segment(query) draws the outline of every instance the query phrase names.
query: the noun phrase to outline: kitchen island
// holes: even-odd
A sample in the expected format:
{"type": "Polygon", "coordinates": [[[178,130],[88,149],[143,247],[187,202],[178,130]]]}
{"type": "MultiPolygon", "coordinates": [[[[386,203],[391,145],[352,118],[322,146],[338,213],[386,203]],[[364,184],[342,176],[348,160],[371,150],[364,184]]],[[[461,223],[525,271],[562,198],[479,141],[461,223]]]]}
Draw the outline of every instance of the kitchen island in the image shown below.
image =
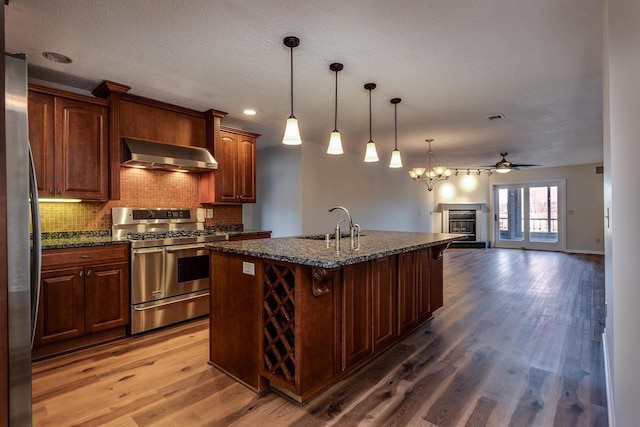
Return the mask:
{"type": "Polygon", "coordinates": [[[445,234],[371,231],[363,231],[360,238],[352,243],[349,237],[340,239],[340,251],[336,250],[335,240],[326,241],[323,236],[313,236],[267,239],[209,244],[211,254],[210,363],[257,392],[261,392],[271,387],[302,403],[387,349],[428,320],[443,303],[443,273],[442,258],[444,249],[461,235],[445,234]]]}

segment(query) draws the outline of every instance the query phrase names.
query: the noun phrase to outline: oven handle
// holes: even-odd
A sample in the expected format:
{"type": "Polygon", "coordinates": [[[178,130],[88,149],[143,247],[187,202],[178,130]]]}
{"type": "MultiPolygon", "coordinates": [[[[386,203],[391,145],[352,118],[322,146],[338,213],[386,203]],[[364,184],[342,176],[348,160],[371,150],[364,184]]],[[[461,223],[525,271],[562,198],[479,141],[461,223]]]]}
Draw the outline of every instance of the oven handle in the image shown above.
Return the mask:
{"type": "Polygon", "coordinates": [[[147,249],[133,249],[132,252],[134,254],[144,254],[162,252],[163,250],[163,248],[151,248],[147,249]]]}
{"type": "Polygon", "coordinates": [[[210,294],[206,293],[208,294],[200,294],[183,298],[162,303],[152,305],[144,307],[137,307],[133,306],[134,310],[137,311],[144,311],[161,307],[175,304],[175,303],[187,301],[199,298],[202,298],[203,296],[207,296],[210,294]]]}
{"type": "Polygon", "coordinates": [[[185,245],[181,246],[167,247],[166,250],[169,253],[176,252],[184,250],[203,249],[206,249],[206,246],[202,244],[199,244],[195,245],[185,245]]]}

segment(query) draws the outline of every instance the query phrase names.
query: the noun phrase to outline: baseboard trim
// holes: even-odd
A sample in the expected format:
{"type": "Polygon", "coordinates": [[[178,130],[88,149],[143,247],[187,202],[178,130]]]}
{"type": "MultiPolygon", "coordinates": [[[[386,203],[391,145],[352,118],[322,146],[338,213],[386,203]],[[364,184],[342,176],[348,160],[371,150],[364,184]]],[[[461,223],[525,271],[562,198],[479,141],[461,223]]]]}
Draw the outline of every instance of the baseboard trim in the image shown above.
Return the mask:
{"type": "Polygon", "coordinates": [[[582,254],[601,255],[605,255],[605,252],[603,251],[582,250],[578,249],[566,249],[565,252],[568,253],[582,254]]]}
{"type": "Polygon", "coordinates": [[[607,398],[607,408],[609,427],[615,427],[615,422],[614,401],[613,390],[612,386],[610,366],[608,352],[608,348],[606,336],[606,328],[602,335],[603,351],[604,364],[605,372],[606,392],[607,398]]]}

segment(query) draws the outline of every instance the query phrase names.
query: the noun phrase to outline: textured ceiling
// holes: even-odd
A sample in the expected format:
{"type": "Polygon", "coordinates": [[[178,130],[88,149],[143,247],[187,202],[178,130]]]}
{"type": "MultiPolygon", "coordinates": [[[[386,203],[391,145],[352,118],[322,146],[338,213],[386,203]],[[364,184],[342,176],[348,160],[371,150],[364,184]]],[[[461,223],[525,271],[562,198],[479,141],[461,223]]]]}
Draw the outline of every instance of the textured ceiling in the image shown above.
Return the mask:
{"type": "Polygon", "coordinates": [[[388,163],[393,145],[393,97],[403,98],[398,107],[398,143],[406,166],[419,166],[426,158],[425,138],[434,138],[433,147],[440,163],[460,167],[491,164],[500,160],[499,151],[507,151],[513,163],[535,163],[548,166],[602,162],[602,0],[333,0],[311,1],[289,0],[11,0],[6,8],[6,50],[28,54],[33,77],[90,90],[103,79],[130,85],[132,93],[199,110],[213,108],[230,113],[223,122],[262,134],[258,148],[279,144],[289,112],[289,51],[282,43],[283,36],[296,35],[302,42],[294,51],[295,109],[304,142],[326,144],[333,126],[334,78],[328,64],[342,61],[345,69],[339,73],[339,128],[346,150],[363,153],[368,137],[368,93],[362,86],[369,81],[379,85],[373,92],[373,134],[382,162],[388,163]],[[49,62],[40,54],[50,50],[71,56],[73,63],[66,65],[49,62]],[[259,111],[255,117],[244,116],[241,110],[250,107],[259,111]],[[503,120],[490,121],[485,117],[499,113],[506,116],[503,120]]]}

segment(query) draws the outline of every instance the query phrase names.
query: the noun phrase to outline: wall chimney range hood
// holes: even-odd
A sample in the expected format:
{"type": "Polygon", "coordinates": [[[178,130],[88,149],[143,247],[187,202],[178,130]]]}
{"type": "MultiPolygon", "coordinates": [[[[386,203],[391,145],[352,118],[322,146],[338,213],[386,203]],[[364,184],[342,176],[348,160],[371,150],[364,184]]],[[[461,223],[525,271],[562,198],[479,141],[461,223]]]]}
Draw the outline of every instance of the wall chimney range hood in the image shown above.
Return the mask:
{"type": "Polygon", "coordinates": [[[172,171],[199,173],[210,171],[218,168],[218,164],[209,151],[201,147],[181,146],[128,138],[122,138],[122,166],[138,168],[157,169],[172,171]]]}

